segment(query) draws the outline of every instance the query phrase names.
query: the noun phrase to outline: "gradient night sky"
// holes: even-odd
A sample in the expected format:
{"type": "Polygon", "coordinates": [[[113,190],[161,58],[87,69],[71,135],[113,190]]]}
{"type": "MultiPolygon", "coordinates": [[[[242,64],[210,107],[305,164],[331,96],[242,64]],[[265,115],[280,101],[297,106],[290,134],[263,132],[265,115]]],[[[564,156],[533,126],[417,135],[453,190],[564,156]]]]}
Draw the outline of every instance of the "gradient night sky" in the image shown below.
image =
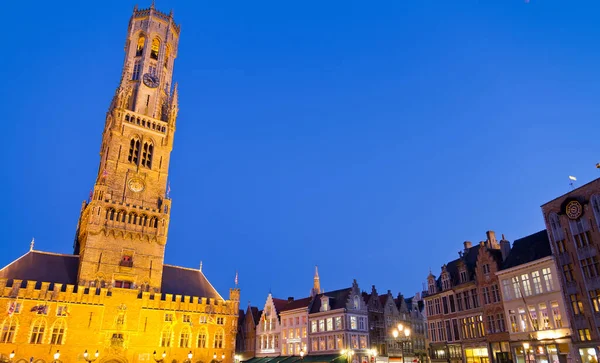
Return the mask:
{"type": "MultiPolygon", "coordinates": [[[[262,306],[270,288],[276,297],[307,296],[312,285],[313,266],[318,263],[323,287],[330,290],[349,286],[354,277],[367,292],[371,285],[410,295],[421,289],[430,267],[437,273],[442,264],[457,257],[464,240],[481,241],[489,228],[512,240],[544,229],[540,205],[569,190],[567,175],[577,175],[579,185],[600,176],[594,166],[599,156],[600,32],[597,1],[525,0],[302,1],[157,1],[157,8],[167,13],[171,7],[183,30],[174,75],[180,86],[180,109],[170,172],[173,208],[165,262],[195,268],[204,260],[204,272],[225,298],[238,268],[243,301],[262,306]]],[[[3,241],[0,257],[2,266],[26,252],[33,236],[39,250],[70,253],[81,203],[87,197],[95,179],[104,117],[120,77],[127,26],[134,1],[4,2],[4,29],[0,102],[4,124],[2,189],[6,194],[2,210],[3,241]]]]}

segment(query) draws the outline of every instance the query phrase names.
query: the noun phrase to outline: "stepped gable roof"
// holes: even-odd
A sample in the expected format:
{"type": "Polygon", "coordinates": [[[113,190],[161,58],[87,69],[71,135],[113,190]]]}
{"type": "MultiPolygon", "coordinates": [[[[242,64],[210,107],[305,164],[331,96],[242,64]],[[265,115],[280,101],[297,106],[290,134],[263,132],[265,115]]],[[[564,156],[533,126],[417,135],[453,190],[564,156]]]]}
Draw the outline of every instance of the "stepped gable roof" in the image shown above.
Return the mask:
{"type": "MultiPolygon", "coordinates": [[[[469,248],[464,252],[462,253],[462,257],[449,262],[446,266],[448,272],[453,286],[460,285],[459,269],[458,267],[460,262],[464,263],[469,273],[469,281],[471,281],[473,276],[476,265],[477,258],[481,245],[476,245],[469,248]]],[[[437,280],[438,284],[438,287],[441,287],[441,273],[437,280]]]]}
{"type": "Polygon", "coordinates": [[[552,255],[550,244],[546,229],[514,241],[512,248],[501,269],[506,269],[527,263],[552,255]]]}
{"type": "Polygon", "coordinates": [[[163,265],[162,284],[161,292],[165,294],[181,295],[201,297],[223,300],[223,299],[200,270],[170,265],[163,265]]]}
{"type": "Polygon", "coordinates": [[[36,286],[41,286],[41,282],[51,282],[51,290],[54,283],[77,285],[77,277],[79,265],[79,255],[61,254],[30,250],[25,254],[12,262],[0,270],[0,278],[7,278],[11,284],[13,279],[23,280],[22,287],[26,287],[27,281],[37,281],[36,286]]]}
{"type": "Polygon", "coordinates": [[[501,269],[502,263],[503,265],[502,253],[500,249],[488,249],[488,251],[492,256],[497,263],[497,264],[501,269]]]}
{"type": "Polygon", "coordinates": [[[329,302],[330,310],[345,308],[348,300],[351,293],[352,289],[351,287],[343,289],[337,290],[316,295],[313,302],[309,312],[311,313],[315,313],[320,311],[321,303],[321,296],[327,296],[330,298],[329,302]]]}
{"type": "Polygon", "coordinates": [[[308,308],[312,300],[312,297],[308,297],[300,299],[291,301],[286,304],[284,308],[277,310],[280,312],[303,308],[308,308]]]}

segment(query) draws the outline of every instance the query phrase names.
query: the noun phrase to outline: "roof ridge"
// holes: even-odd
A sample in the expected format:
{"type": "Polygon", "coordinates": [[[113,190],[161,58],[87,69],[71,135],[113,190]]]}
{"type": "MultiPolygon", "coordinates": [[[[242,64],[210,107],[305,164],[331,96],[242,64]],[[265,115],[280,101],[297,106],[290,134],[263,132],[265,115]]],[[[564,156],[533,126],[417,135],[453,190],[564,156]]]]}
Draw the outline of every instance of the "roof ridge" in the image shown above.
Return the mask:
{"type": "Polygon", "coordinates": [[[72,254],[66,254],[60,253],[50,252],[35,250],[30,250],[30,252],[43,254],[50,255],[60,256],[69,257],[75,257],[79,258],[81,256],[72,254]]]}

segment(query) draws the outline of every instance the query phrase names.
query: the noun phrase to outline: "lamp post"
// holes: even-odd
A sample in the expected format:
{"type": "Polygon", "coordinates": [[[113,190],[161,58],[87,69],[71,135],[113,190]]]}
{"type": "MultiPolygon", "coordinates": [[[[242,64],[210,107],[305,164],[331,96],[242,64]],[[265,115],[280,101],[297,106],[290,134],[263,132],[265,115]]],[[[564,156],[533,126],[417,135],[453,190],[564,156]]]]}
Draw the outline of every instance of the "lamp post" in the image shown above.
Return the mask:
{"type": "MultiPolygon", "coordinates": [[[[372,349],[370,350],[369,351],[369,356],[374,359],[372,360],[375,361],[375,359],[377,356],[377,351],[376,349],[372,349]]],[[[372,363],[374,363],[373,361],[372,363]]]]}
{"type": "Polygon", "coordinates": [[[392,334],[394,338],[395,339],[399,340],[401,344],[401,348],[402,362],[403,363],[405,362],[404,355],[404,345],[410,338],[411,332],[409,328],[408,327],[404,327],[400,322],[397,326],[397,331],[395,328],[392,334]],[[405,336],[401,337],[399,337],[403,334],[405,336]]]}
{"type": "Polygon", "coordinates": [[[15,351],[13,350],[9,355],[9,361],[7,362],[12,363],[13,360],[15,356],[15,351]]]}
{"type": "Polygon", "coordinates": [[[241,361],[241,356],[239,355],[235,355],[234,358],[234,362],[236,363],[240,363],[241,361]]]}
{"type": "Polygon", "coordinates": [[[157,358],[157,354],[155,350],[153,353],[153,358],[157,363],[160,362],[162,363],[166,357],[166,351],[163,351],[163,352],[160,358],[157,358]]]}
{"type": "Polygon", "coordinates": [[[94,362],[99,356],[99,351],[97,350],[94,355],[94,358],[91,358],[87,350],[88,349],[86,349],[83,354],[84,359],[89,363],[94,362]]]}
{"type": "Polygon", "coordinates": [[[300,354],[301,360],[302,362],[303,360],[303,358],[305,354],[304,350],[301,350],[299,354],[300,354]]]}
{"type": "Polygon", "coordinates": [[[54,358],[53,362],[57,362],[60,357],[60,353],[58,349],[54,354],[53,357],[54,358]]]}
{"type": "Polygon", "coordinates": [[[528,342],[524,342],[523,345],[524,354],[525,362],[527,363],[529,360],[528,351],[530,347],[530,344],[528,342]]]}
{"type": "Polygon", "coordinates": [[[351,349],[345,349],[341,351],[341,355],[342,355],[346,356],[347,362],[347,363],[351,363],[353,355],[354,355],[354,351],[351,349]]]}
{"type": "Polygon", "coordinates": [[[187,353],[187,358],[186,362],[187,362],[191,363],[192,361],[193,355],[192,351],[189,351],[188,355],[187,353]]]}

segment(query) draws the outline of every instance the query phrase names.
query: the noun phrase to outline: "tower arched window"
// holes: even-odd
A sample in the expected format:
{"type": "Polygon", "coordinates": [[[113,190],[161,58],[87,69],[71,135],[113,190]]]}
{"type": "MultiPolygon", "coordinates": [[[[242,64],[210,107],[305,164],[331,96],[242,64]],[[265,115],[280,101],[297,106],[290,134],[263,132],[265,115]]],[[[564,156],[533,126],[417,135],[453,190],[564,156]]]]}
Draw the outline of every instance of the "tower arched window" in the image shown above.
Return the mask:
{"type": "Polygon", "coordinates": [[[216,349],[224,348],[223,340],[224,338],[224,330],[221,328],[219,328],[215,333],[213,348],[218,348],[216,349]]]}
{"type": "Polygon", "coordinates": [[[132,80],[138,80],[140,79],[141,69],[141,63],[138,59],[137,61],[135,61],[132,74],[132,80]]]}
{"type": "Polygon", "coordinates": [[[59,345],[64,344],[64,340],[66,329],[66,323],[64,319],[58,319],[53,325],[51,330],[52,332],[50,344],[52,344],[59,345]]]}
{"type": "Polygon", "coordinates": [[[138,39],[137,45],[136,48],[136,56],[141,56],[143,52],[145,44],[145,38],[142,34],[138,39]]]}
{"type": "Polygon", "coordinates": [[[153,146],[152,142],[147,142],[143,144],[142,157],[141,165],[151,169],[153,153],[153,146]]]}
{"type": "Polygon", "coordinates": [[[192,346],[190,344],[191,330],[189,326],[185,326],[181,329],[179,343],[179,347],[191,348],[190,347],[192,346]]]}
{"type": "Polygon", "coordinates": [[[44,318],[38,318],[33,322],[31,330],[30,340],[30,344],[42,344],[43,341],[46,328],[46,322],[44,318]]]}
{"type": "Polygon", "coordinates": [[[600,229],[600,194],[596,194],[591,197],[591,204],[596,221],[597,224],[600,229]]]}
{"type": "Polygon", "coordinates": [[[2,326],[0,338],[0,343],[13,343],[16,333],[18,326],[18,319],[13,316],[6,318],[3,323],[2,326]]]}
{"type": "Polygon", "coordinates": [[[130,142],[130,147],[128,156],[128,160],[129,162],[137,165],[139,161],[140,147],[140,140],[136,138],[132,138],[130,142]]]}
{"type": "Polygon", "coordinates": [[[161,334],[160,347],[171,347],[172,335],[172,330],[170,326],[165,326],[162,331],[161,334]]]}
{"type": "Polygon", "coordinates": [[[152,41],[151,50],[151,58],[157,60],[159,55],[160,44],[160,40],[158,38],[154,38],[152,41]]]}

